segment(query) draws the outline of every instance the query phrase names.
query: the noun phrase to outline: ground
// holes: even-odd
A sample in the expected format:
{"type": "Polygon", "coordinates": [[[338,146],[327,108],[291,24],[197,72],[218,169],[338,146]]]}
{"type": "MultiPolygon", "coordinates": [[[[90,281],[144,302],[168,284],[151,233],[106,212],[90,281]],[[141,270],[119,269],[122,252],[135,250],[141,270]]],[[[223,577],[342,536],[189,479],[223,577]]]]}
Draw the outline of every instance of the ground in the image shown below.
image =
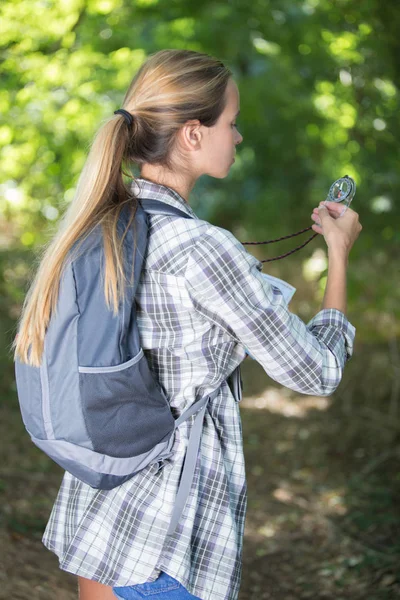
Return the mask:
{"type": "MultiPolygon", "coordinates": [[[[371,600],[400,598],[399,490],[400,426],[395,412],[386,348],[359,348],[356,361],[350,362],[338,390],[330,397],[304,396],[282,387],[270,379],[256,362],[248,358],[242,365],[244,392],[241,409],[249,494],[244,543],[242,583],[239,600],[299,600],[308,598],[331,600],[371,600]]],[[[21,424],[18,408],[13,395],[1,407],[1,434],[4,447],[1,472],[1,497],[2,521],[0,530],[2,553],[0,598],[18,600],[72,600],[77,598],[75,577],[58,569],[57,558],[41,545],[41,536],[61,479],[61,471],[32,445],[21,424]]]]}

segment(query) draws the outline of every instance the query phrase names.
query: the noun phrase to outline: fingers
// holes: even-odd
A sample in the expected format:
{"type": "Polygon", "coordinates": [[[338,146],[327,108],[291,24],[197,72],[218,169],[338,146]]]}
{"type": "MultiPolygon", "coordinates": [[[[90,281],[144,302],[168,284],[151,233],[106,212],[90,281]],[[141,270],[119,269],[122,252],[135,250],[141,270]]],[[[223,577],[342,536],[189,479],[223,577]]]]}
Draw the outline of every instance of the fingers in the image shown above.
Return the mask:
{"type": "Polygon", "coordinates": [[[337,214],[338,217],[342,217],[345,213],[348,207],[347,205],[341,205],[343,204],[333,202],[325,201],[324,203],[320,203],[320,207],[322,205],[326,206],[329,210],[333,212],[333,214],[337,214]]]}
{"type": "MultiPolygon", "coordinates": [[[[343,204],[329,201],[323,201],[325,202],[320,202],[319,206],[324,206],[328,209],[336,213],[340,214],[344,208],[343,204]]],[[[348,206],[345,206],[346,210],[348,206]]]]}
{"type": "Polygon", "coordinates": [[[312,220],[314,220],[315,221],[313,225],[311,226],[312,230],[316,232],[321,234],[322,232],[321,221],[319,216],[318,213],[311,215],[312,220]]]}
{"type": "Polygon", "coordinates": [[[327,202],[321,202],[319,206],[313,209],[313,214],[319,214],[319,208],[322,207],[327,209],[329,214],[332,218],[336,219],[343,216],[347,210],[349,206],[338,203],[326,201],[327,202]]]}
{"type": "Polygon", "coordinates": [[[329,212],[326,206],[322,205],[321,204],[318,208],[318,214],[321,220],[322,220],[328,216],[329,214],[329,212]]]}
{"type": "Polygon", "coordinates": [[[322,234],[323,232],[322,227],[319,225],[315,223],[311,226],[311,229],[317,233],[322,234]]]}
{"type": "Polygon", "coordinates": [[[347,211],[351,216],[353,220],[359,220],[359,214],[348,206],[341,203],[337,203],[329,201],[325,201],[320,203],[319,207],[324,206],[328,209],[329,214],[334,218],[338,218],[343,216],[347,211]]]}
{"type": "Polygon", "coordinates": [[[319,215],[317,214],[312,214],[311,217],[313,221],[317,224],[320,224],[321,221],[319,215]]]}

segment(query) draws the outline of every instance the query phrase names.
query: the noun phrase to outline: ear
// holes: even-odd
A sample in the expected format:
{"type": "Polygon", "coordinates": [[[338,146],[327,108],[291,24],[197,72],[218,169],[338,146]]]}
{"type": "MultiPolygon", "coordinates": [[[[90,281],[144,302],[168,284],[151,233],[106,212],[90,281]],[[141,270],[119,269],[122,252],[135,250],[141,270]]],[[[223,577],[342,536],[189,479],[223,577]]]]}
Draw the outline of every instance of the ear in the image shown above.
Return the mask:
{"type": "Polygon", "coordinates": [[[197,119],[188,121],[182,126],[179,133],[180,135],[180,141],[184,148],[189,151],[201,149],[200,148],[203,137],[202,128],[201,122],[197,119]]]}

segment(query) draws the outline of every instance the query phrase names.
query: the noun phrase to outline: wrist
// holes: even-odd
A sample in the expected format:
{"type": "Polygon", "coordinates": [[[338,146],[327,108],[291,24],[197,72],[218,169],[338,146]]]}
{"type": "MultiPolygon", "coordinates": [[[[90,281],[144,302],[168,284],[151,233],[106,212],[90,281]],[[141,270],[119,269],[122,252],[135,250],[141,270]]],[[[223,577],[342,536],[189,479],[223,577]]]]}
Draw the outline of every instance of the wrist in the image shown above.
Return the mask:
{"type": "Polygon", "coordinates": [[[342,263],[346,265],[347,267],[349,253],[344,249],[336,247],[335,248],[329,247],[328,248],[328,258],[330,262],[334,261],[336,263],[342,263]]]}

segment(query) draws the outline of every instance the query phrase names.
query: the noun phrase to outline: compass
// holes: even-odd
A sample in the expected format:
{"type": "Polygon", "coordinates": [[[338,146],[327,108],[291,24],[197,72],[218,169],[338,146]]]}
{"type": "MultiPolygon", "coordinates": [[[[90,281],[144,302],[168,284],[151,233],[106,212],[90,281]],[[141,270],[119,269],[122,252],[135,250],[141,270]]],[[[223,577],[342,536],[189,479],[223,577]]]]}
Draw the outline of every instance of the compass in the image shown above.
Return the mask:
{"type": "MultiPolygon", "coordinates": [[[[356,185],[354,180],[346,174],[344,177],[338,179],[332,184],[325,201],[332,201],[338,203],[342,203],[347,207],[349,207],[354,197],[356,190],[356,185]]],[[[268,244],[273,243],[296,236],[312,229],[312,225],[295,233],[272,240],[257,242],[242,242],[243,245],[251,245],[268,244]]],[[[284,254],[273,258],[261,260],[262,263],[274,261],[285,257],[299,250],[309,243],[313,239],[319,234],[315,233],[305,242],[303,244],[284,254]]],[[[343,209],[342,214],[347,210],[343,209]]]]}
{"type": "Polygon", "coordinates": [[[352,178],[346,175],[341,178],[336,180],[331,186],[328,193],[326,200],[331,201],[338,203],[344,203],[348,207],[349,207],[354,196],[356,191],[356,186],[355,182],[352,178]]]}

